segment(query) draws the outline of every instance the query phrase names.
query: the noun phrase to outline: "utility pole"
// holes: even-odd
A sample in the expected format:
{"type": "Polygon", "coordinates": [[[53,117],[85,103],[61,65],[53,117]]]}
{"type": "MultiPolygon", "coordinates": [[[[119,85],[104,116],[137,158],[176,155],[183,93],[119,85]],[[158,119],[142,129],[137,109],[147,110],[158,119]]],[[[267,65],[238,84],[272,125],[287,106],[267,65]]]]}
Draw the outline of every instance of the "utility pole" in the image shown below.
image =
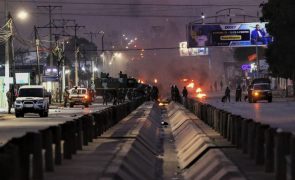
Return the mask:
{"type": "Polygon", "coordinates": [[[50,66],[53,66],[53,55],[51,51],[52,51],[52,28],[54,28],[52,21],[52,13],[54,9],[58,8],[62,8],[62,6],[53,6],[50,5],[46,6],[37,6],[37,8],[44,8],[48,10],[49,18],[49,22],[48,26],[49,30],[50,51],[50,66]]]}
{"type": "Polygon", "coordinates": [[[67,28],[74,28],[74,41],[75,57],[75,84],[77,87],[79,82],[78,73],[78,60],[79,46],[77,46],[77,32],[79,29],[80,28],[85,28],[85,26],[80,26],[77,24],[73,25],[75,26],[64,26],[67,28]]]}
{"type": "Polygon", "coordinates": [[[15,92],[14,90],[16,85],[15,68],[14,52],[13,41],[13,29],[12,22],[12,17],[9,11],[8,16],[8,20],[9,18],[11,21],[10,23],[9,21],[8,27],[9,25],[9,30],[11,34],[8,40],[9,54],[9,60],[12,64],[12,69],[13,85],[13,91],[12,93],[14,97],[15,92]]]}
{"type": "Polygon", "coordinates": [[[38,80],[37,84],[40,85],[41,83],[40,68],[40,62],[39,49],[40,41],[38,37],[38,33],[37,28],[38,27],[34,26],[34,32],[35,40],[36,52],[37,66],[38,80]]]}
{"type": "MultiPolygon", "coordinates": [[[[5,43],[5,77],[4,84],[5,82],[4,91],[6,91],[2,93],[6,93],[9,89],[9,83],[10,71],[9,73],[10,69],[10,63],[9,58],[10,60],[9,53],[9,43],[7,40],[5,43]]],[[[9,23],[8,20],[9,22],[8,15],[8,0],[5,0],[4,3],[4,9],[5,23],[9,23]]]]}
{"type": "MultiPolygon", "coordinates": [[[[95,79],[95,75],[94,68],[96,65],[96,64],[93,57],[91,57],[91,64],[92,74],[92,78],[93,82],[95,79]]],[[[101,33],[88,32],[90,33],[85,33],[83,34],[90,35],[90,38],[92,44],[93,42],[93,37],[95,37],[101,33]]],[[[96,57],[95,59],[97,59],[96,57]]],[[[97,49],[96,50],[97,52],[97,49]]]]}

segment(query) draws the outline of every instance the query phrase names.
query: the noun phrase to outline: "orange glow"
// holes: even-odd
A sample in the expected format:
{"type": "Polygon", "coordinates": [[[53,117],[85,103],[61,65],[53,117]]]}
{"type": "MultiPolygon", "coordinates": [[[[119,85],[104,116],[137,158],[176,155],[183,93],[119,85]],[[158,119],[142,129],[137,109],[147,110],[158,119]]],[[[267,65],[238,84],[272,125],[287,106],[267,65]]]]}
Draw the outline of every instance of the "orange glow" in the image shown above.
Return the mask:
{"type": "Polygon", "coordinates": [[[187,86],[188,88],[192,88],[193,89],[195,85],[193,82],[189,83],[187,86]]]}
{"type": "Polygon", "coordinates": [[[201,93],[202,91],[202,89],[201,88],[197,88],[196,91],[196,93],[201,93]]]}
{"type": "Polygon", "coordinates": [[[158,83],[158,80],[156,79],[154,79],[154,83],[158,83]]]}
{"type": "Polygon", "coordinates": [[[202,93],[202,89],[201,88],[197,88],[196,91],[197,94],[196,95],[197,98],[201,99],[206,97],[207,95],[204,93],[202,93]]]}
{"type": "Polygon", "coordinates": [[[206,97],[207,95],[203,93],[200,93],[196,95],[196,97],[201,99],[206,97]]]}
{"type": "Polygon", "coordinates": [[[189,80],[187,79],[182,79],[182,82],[187,82],[189,80]]]}
{"type": "Polygon", "coordinates": [[[88,99],[88,95],[85,95],[84,98],[87,99],[88,99]]]}

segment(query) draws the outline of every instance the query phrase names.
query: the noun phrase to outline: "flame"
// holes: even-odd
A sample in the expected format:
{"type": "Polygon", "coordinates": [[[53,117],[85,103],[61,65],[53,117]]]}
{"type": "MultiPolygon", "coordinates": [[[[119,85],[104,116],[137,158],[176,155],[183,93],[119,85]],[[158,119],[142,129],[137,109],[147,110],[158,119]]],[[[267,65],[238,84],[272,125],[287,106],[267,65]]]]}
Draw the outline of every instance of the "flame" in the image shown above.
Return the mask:
{"type": "Polygon", "coordinates": [[[187,86],[188,88],[192,88],[193,89],[195,85],[193,82],[189,83],[187,86]]]}
{"type": "Polygon", "coordinates": [[[201,93],[202,91],[202,89],[201,88],[197,88],[196,91],[196,93],[201,93]]]}
{"type": "Polygon", "coordinates": [[[196,95],[197,98],[201,99],[206,97],[207,95],[204,93],[202,93],[202,89],[201,88],[197,88],[196,91],[197,94],[196,95]]]}
{"type": "Polygon", "coordinates": [[[200,93],[196,95],[196,97],[201,99],[206,97],[207,95],[203,93],[200,93]]]}
{"type": "Polygon", "coordinates": [[[181,82],[187,82],[189,80],[185,78],[181,80],[183,81],[181,82]]]}

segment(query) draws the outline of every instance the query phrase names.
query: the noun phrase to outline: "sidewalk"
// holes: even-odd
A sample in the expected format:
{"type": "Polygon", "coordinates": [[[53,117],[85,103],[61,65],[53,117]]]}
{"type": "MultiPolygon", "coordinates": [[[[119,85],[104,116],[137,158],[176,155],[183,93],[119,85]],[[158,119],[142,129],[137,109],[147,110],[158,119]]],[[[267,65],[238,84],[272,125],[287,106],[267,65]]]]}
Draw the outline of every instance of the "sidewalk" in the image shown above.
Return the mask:
{"type": "Polygon", "coordinates": [[[12,114],[8,114],[6,109],[0,108],[0,121],[9,120],[15,118],[14,114],[14,110],[13,109],[11,110],[12,114]]]}

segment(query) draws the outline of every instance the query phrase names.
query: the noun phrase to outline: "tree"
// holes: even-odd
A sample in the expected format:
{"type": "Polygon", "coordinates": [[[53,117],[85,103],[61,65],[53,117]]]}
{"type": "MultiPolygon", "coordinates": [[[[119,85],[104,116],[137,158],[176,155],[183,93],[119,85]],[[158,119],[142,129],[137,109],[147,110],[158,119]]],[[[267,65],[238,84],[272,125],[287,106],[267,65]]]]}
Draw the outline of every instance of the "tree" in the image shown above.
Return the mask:
{"type": "Polygon", "coordinates": [[[295,27],[295,12],[294,10],[295,4],[293,0],[283,0],[285,1],[277,0],[269,0],[268,3],[264,4],[262,10],[263,15],[261,19],[263,21],[269,22],[266,27],[268,31],[274,38],[273,43],[269,45],[268,49],[266,51],[266,57],[268,64],[269,62],[271,72],[275,75],[279,77],[289,78],[293,80],[293,92],[295,92],[295,55],[294,51],[295,45],[295,33],[294,35],[295,27]]]}

